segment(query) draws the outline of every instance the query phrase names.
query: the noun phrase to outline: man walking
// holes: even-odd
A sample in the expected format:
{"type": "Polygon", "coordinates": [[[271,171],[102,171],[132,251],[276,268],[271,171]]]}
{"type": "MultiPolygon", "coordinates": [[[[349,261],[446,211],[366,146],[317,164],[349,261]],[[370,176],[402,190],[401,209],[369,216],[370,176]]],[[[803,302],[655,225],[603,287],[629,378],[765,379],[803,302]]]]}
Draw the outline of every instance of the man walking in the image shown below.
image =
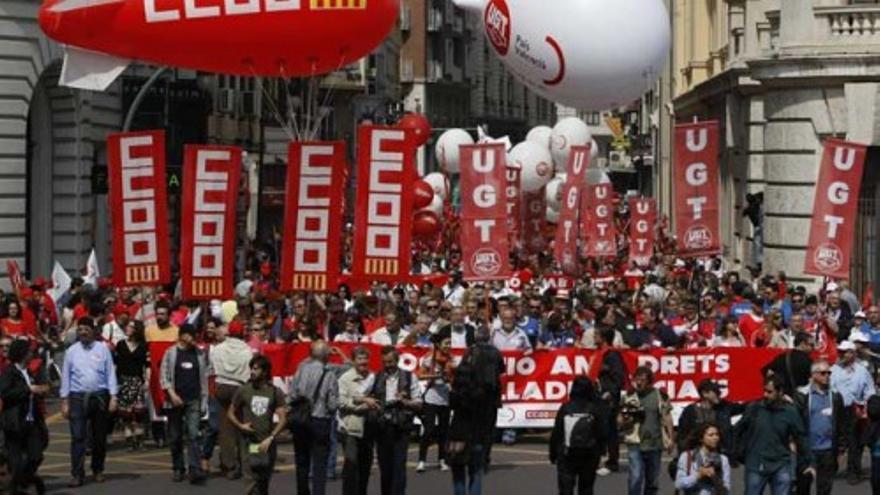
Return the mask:
{"type": "MultiPolygon", "coordinates": [[[[813,466],[816,472],[816,495],[831,495],[834,475],[837,471],[837,448],[844,410],[843,400],[840,394],[830,389],[830,367],[827,361],[821,360],[813,364],[811,383],[795,395],[795,401],[803,419],[809,436],[809,445],[814,461],[813,466]]],[[[810,495],[813,480],[810,476],[799,475],[797,483],[797,494],[802,495],[810,495]]]]}
{"type": "Polygon", "coordinates": [[[365,347],[356,347],[352,353],[354,367],[343,374],[339,379],[339,429],[344,455],[342,491],[343,495],[366,495],[373,459],[374,433],[364,418],[370,412],[379,410],[378,400],[368,396],[374,384],[375,376],[369,369],[370,351],[365,347]]]}
{"type": "Polygon", "coordinates": [[[623,440],[628,446],[629,469],[628,490],[629,495],[655,495],[659,489],[660,464],[663,450],[671,453],[673,447],[672,438],[673,425],[671,417],[671,407],[665,395],[654,387],[654,378],[652,369],[643,366],[636,369],[633,380],[635,388],[634,392],[625,396],[618,418],[621,433],[625,435],[623,440]]]}
{"type": "Polygon", "coordinates": [[[292,426],[296,472],[297,495],[325,495],[328,453],[330,438],[331,420],[337,411],[339,402],[339,392],[336,374],[327,367],[330,351],[328,345],[322,341],[311,343],[310,358],[300,365],[291,385],[290,401],[294,418],[292,426]],[[311,491],[309,489],[309,472],[313,475],[311,491]]]}
{"type": "Polygon", "coordinates": [[[863,450],[866,444],[865,434],[867,422],[867,401],[876,393],[874,380],[866,367],[857,361],[855,344],[849,341],[844,341],[838,345],[839,361],[831,369],[831,388],[840,393],[843,399],[844,412],[843,417],[843,437],[846,441],[847,457],[847,482],[851,485],[856,485],[861,481],[862,473],[861,459],[863,450]]]}
{"type": "Polygon", "coordinates": [[[195,346],[196,330],[191,324],[180,326],[178,343],[167,350],[161,362],[160,383],[166,396],[165,408],[168,421],[169,443],[171,451],[174,474],[173,481],[180,482],[184,480],[185,469],[184,454],[184,434],[188,440],[187,450],[189,469],[189,479],[191,484],[202,484],[207,478],[201,466],[201,458],[203,438],[199,422],[208,409],[208,384],[209,366],[205,353],[195,346]]]}
{"type": "Polygon", "coordinates": [[[236,393],[250,378],[251,370],[250,362],[252,355],[250,348],[243,339],[243,326],[238,324],[226,326],[228,330],[225,340],[212,348],[210,355],[210,361],[216,377],[216,396],[223,412],[220,419],[219,431],[220,461],[221,471],[225,473],[227,479],[234,480],[241,477],[242,469],[241,463],[244,452],[240,434],[226,414],[236,393]]]}
{"type": "Polygon", "coordinates": [[[67,350],[63,365],[60,395],[62,400],[61,409],[62,415],[70,420],[71,446],[71,469],[72,479],[68,486],[74,488],[82,486],[85,478],[86,435],[90,432],[91,467],[95,482],[100,483],[105,482],[104,471],[107,436],[109,432],[110,417],[118,407],[117,398],[118,386],[113,358],[107,346],[95,341],[96,333],[95,322],[86,316],[77,322],[77,333],[78,341],[67,350]]]}

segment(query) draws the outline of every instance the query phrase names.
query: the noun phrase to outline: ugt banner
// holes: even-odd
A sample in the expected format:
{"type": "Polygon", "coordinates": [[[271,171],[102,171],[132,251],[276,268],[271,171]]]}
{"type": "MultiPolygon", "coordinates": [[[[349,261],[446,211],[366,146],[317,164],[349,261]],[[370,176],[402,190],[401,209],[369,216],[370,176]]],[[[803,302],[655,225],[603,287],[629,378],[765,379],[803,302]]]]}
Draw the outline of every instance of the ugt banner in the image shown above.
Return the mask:
{"type": "Polygon", "coordinates": [[[345,142],[337,142],[290,143],[289,150],[284,228],[281,262],[281,290],[286,291],[304,291],[323,292],[335,289],[340,273],[341,244],[338,237],[343,227],[343,194],[345,178],[345,142]]]}
{"type": "Polygon", "coordinates": [[[674,169],[675,213],[675,222],[679,253],[684,257],[693,257],[717,254],[721,253],[718,186],[718,162],[719,126],[717,121],[708,121],[689,124],[680,124],[675,127],[675,149],[676,153],[674,169]]]}
{"type": "Polygon", "coordinates": [[[611,183],[606,184],[586,185],[581,210],[582,219],[583,253],[585,257],[615,257],[617,253],[617,231],[615,223],[615,213],[613,203],[613,187],[611,183]]]}
{"type": "Polygon", "coordinates": [[[808,249],[806,255],[804,272],[808,274],[844,279],[849,279],[852,246],[864,165],[867,150],[866,146],[835,139],[827,139],[824,144],[824,149],[815,196],[808,249]]]}
{"type": "Polygon", "coordinates": [[[236,230],[236,213],[241,167],[242,149],[235,147],[187,145],[185,149],[183,176],[183,192],[181,218],[181,283],[183,300],[195,300],[228,299],[233,297],[236,230]]]}
{"type": "Polygon", "coordinates": [[[137,132],[111,134],[108,138],[108,152],[109,203],[113,237],[113,281],[116,286],[162,285],[170,282],[170,264],[167,205],[165,149],[165,131],[141,131],[137,132]]]}
{"type": "Polygon", "coordinates": [[[480,144],[461,146],[461,199],[462,205],[460,222],[463,274],[465,280],[507,280],[511,274],[509,259],[508,230],[505,195],[506,183],[505,148],[503,144],[480,144]]]}
{"type": "Polygon", "coordinates": [[[540,252],[545,248],[546,242],[545,235],[546,211],[547,207],[546,202],[546,188],[542,188],[534,192],[522,192],[522,232],[523,246],[528,254],[536,254],[540,252]]]}
{"type": "Polygon", "coordinates": [[[522,244],[522,210],[521,179],[521,169],[508,164],[505,170],[506,184],[505,192],[508,235],[510,246],[519,249],[522,244]]]}
{"type": "Polygon", "coordinates": [[[411,226],[413,211],[413,196],[409,190],[417,177],[415,163],[416,141],[411,131],[395,127],[363,126],[358,129],[358,178],[355,217],[355,236],[352,273],[354,277],[361,277],[375,281],[396,282],[408,277],[410,269],[411,226]]]}
{"type": "Polygon", "coordinates": [[[580,207],[580,198],[585,179],[586,170],[589,164],[590,146],[572,146],[567,167],[567,179],[563,187],[563,197],[555,240],[554,258],[566,274],[577,275],[578,269],[578,254],[577,250],[578,232],[578,218],[580,207]]]}
{"type": "Polygon", "coordinates": [[[629,264],[634,263],[639,266],[645,266],[649,264],[654,252],[655,230],[657,211],[656,200],[652,198],[631,198],[629,203],[630,219],[630,227],[629,264]]]}

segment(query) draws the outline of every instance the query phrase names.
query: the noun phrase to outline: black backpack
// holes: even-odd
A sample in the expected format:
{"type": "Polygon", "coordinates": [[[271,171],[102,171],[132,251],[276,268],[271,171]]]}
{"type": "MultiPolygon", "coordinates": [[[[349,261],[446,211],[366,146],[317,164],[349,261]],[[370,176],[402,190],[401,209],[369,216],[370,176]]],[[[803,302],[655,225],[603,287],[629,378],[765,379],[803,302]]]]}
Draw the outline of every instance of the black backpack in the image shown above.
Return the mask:
{"type": "Polygon", "coordinates": [[[598,422],[596,416],[592,410],[581,413],[568,413],[563,418],[564,444],[566,455],[583,454],[591,452],[596,450],[598,446],[597,433],[598,422]]]}

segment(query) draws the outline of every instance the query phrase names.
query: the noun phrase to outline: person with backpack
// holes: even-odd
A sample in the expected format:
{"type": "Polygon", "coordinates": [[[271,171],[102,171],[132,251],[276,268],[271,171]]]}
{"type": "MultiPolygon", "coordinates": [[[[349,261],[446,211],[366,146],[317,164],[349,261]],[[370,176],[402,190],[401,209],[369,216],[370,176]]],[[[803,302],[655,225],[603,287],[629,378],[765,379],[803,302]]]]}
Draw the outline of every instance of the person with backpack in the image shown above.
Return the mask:
{"type": "Polygon", "coordinates": [[[283,392],[279,388],[272,385],[271,363],[265,356],[257,355],[250,360],[251,377],[250,381],[236,390],[227,413],[228,421],[241,432],[247,446],[247,457],[253,481],[246,493],[256,495],[268,495],[270,482],[277,454],[276,439],[286,425],[286,411],[283,392]],[[273,418],[277,413],[278,423],[273,425],[273,418]]]}
{"type": "Polygon", "coordinates": [[[698,385],[697,389],[701,399],[685,407],[679,418],[677,435],[679,452],[685,451],[693,433],[699,429],[703,424],[711,423],[718,427],[721,439],[720,450],[724,455],[729,455],[733,447],[733,429],[732,418],[742,414],[745,409],[744,405],[727,401],[721,398],[722,392],[720,385],[710,379],[704,379],[698,385]]]}
{"type": "Polygon", "coordinates": [[[380,470],[381,495],[404,495],[406,491],[406,465],[409,435],[413,425],[414,416],[422,408],[421,388],[417,378],[410,372],[399,368],[399,352],[394,346],[387,346],[382,349],[381,355],[383,370],[377,374],[371,395],[380,405],[377,421],[377,451],[380,470]]]}
{"type": "Polygon", "coordinates": [[[721,453],[721,429],[710,421],[700,425],[689,438],[687,446],[678,458],[675,480],[675,488],[686,495],[725,495],[731,492],[731,467],[727,456],[721,453]]]}
{"type": "Polygon", "coordinates": [[[316,341],[311,344],[309,359],[301,363],[291,385],[289,423],[293,436],[297,491],[297,495],[325,495],[327,464],[331,425],[339,405],[338,381],[335,373],[327,367],[330,351],[329,346],[323,341],[316,341]],[[314,464],[312,492],[309,491],[309,474],[314,464]]]}
{"type": "Polygon", "coordinates": [[[484,468],[487,469],[491,462],[491,453],[494,435],[496,429],[498,408],[501,407],[501,378],[504,368],[503,354],[491,343],[491,335],[487,326],[483,325],[478,328],[475,333],[475,344],[471,346],[462,361],[468,363],[473,370],[474,395],[480,398],[481,404],[477,420],[481,428],[485,428],[489,433],[481,439],[485,456],[484,468]]]}
{"type": "Polygon", "coordinates": [[[562,405],[557,413],[550,440],[549,451],[550,462],[557,466],[558,491],[560,495],[574,495],[576,485],[578,495],[592,495],[596,472],[607,441],[607,412],[598,399],[595,386],[588,377],[578,377],[573,382],[568,402],[562,405]]]}

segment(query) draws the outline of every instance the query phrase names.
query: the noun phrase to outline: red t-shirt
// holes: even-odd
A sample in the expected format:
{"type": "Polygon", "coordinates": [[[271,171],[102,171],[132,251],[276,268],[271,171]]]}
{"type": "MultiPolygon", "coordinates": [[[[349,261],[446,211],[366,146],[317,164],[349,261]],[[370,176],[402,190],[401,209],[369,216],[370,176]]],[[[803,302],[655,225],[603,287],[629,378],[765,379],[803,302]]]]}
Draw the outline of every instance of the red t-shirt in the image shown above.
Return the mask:
{"type": "MultiPolygon", "coordinates": [[[[752,314],[746,314],[741,317],[739,321],[739,329],[743,337],[746,342],[752,342],[752,336],[757,332],[763,332],[764,321],[763,317],[759,317],[752,314]]],[[[764,337],[766,340],[766,333],[764,337]]]]}

